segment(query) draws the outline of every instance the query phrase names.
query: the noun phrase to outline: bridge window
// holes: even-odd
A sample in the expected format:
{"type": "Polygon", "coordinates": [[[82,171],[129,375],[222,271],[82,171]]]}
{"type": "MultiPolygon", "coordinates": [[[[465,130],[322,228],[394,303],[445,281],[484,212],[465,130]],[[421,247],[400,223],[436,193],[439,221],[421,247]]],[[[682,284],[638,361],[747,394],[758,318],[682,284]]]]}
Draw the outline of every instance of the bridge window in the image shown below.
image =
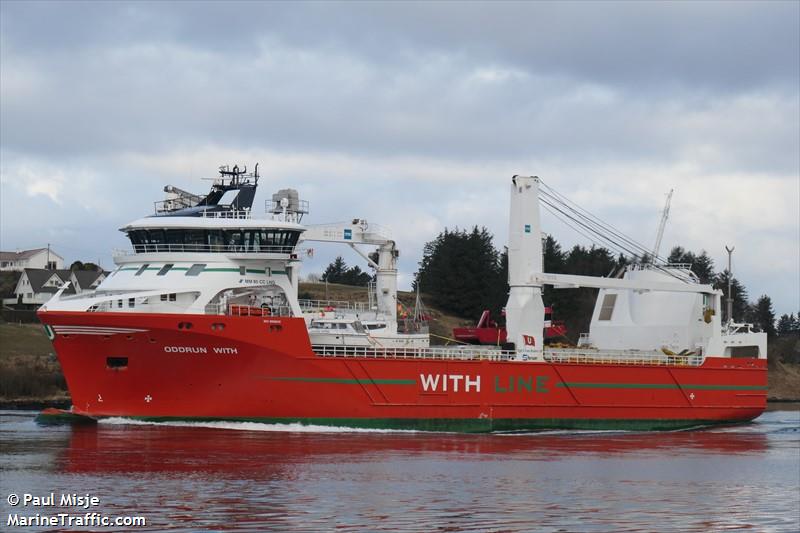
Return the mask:
{"type": "Polygon", "coordinates": [[[207,244],[206,232],[203,230],[185,230],[185,243],[192,245],[203,245],[207,244]]]}
{"type": "Polygon", "coordinates": [[[212,247],[212,251],[216,251],[217,248],[224,246],[225,242],[225,238],[223,230],[208,230],[207,232],[208,244],[212,247]]]}
{"type": "Polygon", "coordinates": [[[290,253],[299,240],[300,232],[293,230],[271,229],[229,230],[180,229],[161,229],[133,230],[126,232],[135,250],[153,252],[167,251],[167,248],[147,246],[169,244],[168,251],[212,251],[217,252],[236,251],[255,252],[290,253]]]}
{"type": "Polygon", "coordinates": [[[165,230],[147,230],[145,233],[148,244],[163,244],[167,242],[166,239],[165,230]]]}
{"type": "Polygon", "coordinates": [[[183,244],[184,240],[184,230],[176,229],[167,229],[166,232],[166,244],[183,244]]]}

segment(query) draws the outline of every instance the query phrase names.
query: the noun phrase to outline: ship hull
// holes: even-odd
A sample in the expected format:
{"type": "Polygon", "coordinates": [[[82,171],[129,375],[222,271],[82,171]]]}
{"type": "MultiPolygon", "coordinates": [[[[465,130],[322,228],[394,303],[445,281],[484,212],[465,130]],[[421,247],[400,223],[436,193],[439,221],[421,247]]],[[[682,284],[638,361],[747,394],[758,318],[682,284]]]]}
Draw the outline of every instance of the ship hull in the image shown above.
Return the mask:
{"type": "Polygon", "coordinates": [[[516,431],[557,428],[663,430],[752,420],[764,411],[766,404],[766,360],[707,357],[702,366],[587,364],[479,360],[366,357],[330,357],[314,354],[302,318],[116,313],[45,312],[38,313],[54,343],[73,401],[73,413],[93,417],[128,417],[149,420],[233,420],[315,424],[354,427],[479,432],[516,431]]]}

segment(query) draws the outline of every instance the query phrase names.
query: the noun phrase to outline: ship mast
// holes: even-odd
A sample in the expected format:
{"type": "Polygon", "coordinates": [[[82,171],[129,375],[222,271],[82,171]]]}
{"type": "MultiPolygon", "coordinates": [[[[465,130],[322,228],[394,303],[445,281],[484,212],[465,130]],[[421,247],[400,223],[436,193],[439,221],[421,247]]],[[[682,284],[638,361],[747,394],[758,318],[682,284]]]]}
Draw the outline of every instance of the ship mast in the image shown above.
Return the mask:
{"type": "Polygon", "coordinates": [[[668,194],[664,208],[662,212],[662,217],[660,222],[652,255],[654,263],[658,255],[670,209],[671,200],[674,190],[675,189],[671,189],[668,194]]]}
{"type": "Polygon", "coordinates": [[[725,248],[728,254],[728,266],[727,299],[727,312],[728,324],[732,324],[733,320],[732,311],[733,301],[731,289],[732,281],[732,273],[731,258],[735,247],[731,247],[729,248],[726,244],[725,248]]]}
{"type": "Polygon", "coordinates": [[[541,358],[543,353],[544,308],[542,298],[542,284],[534,279],[543,274],[542,263],[542,247],[539,206],[539,178],[535,176],[513,176],[511,188],[509,240],[508,256],[509,272],[509,296],[506,308],[507,341],[514,344],[519,358],[524,360],[541,358]]]}

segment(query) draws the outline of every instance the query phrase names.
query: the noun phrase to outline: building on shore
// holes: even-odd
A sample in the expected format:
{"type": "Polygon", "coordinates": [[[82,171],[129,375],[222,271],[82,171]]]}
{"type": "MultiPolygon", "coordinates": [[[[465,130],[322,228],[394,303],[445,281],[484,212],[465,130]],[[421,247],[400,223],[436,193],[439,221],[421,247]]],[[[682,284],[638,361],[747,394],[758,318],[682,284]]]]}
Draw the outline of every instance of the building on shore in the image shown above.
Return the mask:
{"type": "Polygon", "coordinates": [[[13,297],[5,298],[2,304],[19,309],[35,309],[48,301],[66,282],[70,282],[70,286],[65,290],[65,294],[79,294],[86,291],[94,290],[106,277],[107,273],[102,270],[68,270],[62,269],[54,270],[31,268],[25,268],[22,273],[13,292],[13,297]]]}
{"type": "Polygon", "coordinates": [[[0,271],[22,271],[26,269],[34,269],[57,270],[64,268],[64,258],[48,247],[26,250],[20,250],[12,252],[6,251],[0,251],[0,271]]]}

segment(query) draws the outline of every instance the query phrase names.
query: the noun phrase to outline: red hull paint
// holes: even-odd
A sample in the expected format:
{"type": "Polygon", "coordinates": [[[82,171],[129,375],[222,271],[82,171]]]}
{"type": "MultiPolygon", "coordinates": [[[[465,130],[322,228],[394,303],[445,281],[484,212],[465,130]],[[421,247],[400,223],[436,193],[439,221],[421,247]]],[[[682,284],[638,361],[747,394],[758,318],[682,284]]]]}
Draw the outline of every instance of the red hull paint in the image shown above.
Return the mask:
{"type": "Polygon", "coordinates": [[[57,332],[53,341],[70,390],[75,412],[97,417],[112,416],[232,419],[243,418],[302,420],[309,419],[586,420],[694,420],[705,423],[751,420],[762,413],[766,405],[766,360],[707,358],[702,367],[610,365],[343,357],[322,357],[313,353],[302,318],[237,317],[114,313],[39,312],[40,320],[57,332]],[[125,328],[143,330],[129,333],[89,334],[73,328],[125,328]],[[107,358],[127,358],[126,368],[109,368],[107,358]],[[425,376],[438,376],[436,392],[431,381],[424,387],[425,376]],[[61,334],[71,328],[79,333],[61,334]],[[441,390],[446,379],[449,391],[441,390]]]}

